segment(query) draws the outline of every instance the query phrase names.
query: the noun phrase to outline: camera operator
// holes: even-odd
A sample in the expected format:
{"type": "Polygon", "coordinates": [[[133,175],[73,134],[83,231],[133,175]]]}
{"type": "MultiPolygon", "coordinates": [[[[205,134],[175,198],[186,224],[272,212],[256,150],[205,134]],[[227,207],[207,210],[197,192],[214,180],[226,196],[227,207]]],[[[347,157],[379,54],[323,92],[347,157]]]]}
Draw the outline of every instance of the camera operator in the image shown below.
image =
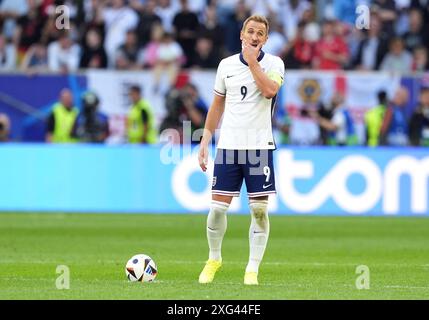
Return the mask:
{"type": "Polygon", "coordinates": [[[72,136],[76,138],[81,142],[94,143],[103,143],[109,135],[108,119],[106,115],[98,111],[99,99],[95,93],[91,92],[85,92],[82,97],[82,109],[79,114],[75,122],[72,132],[72,136]]]}
{"type": "MultiPolygon", "coordinates": [[[[198,91],[195,85],[191,83],[188,83],[180,89],[171,90],[166,97],[166,103],[167,115],[162,122],[160,128],[161,132],[168,129],[174,129],[178,131],[179,135],[177,143],[183,143],[186,136],[186,141],[191,141],[192,135],[195,131],[195,130],[204,128],[204,124],[207,113],[207,106],[200,96],[198,91]],[[183,132],[183,121],[191,121],[191,132],[183,132]]],[[[199,143],[199,141],[192,141],[192,143],[199,143]]]]}
{"type": "Polygon", "coordinates": [[[9,118],[6,114],[2,113],[0,113],[0,142],[6,142],[9,140],[10,126],[10,122],[9,118]]]}

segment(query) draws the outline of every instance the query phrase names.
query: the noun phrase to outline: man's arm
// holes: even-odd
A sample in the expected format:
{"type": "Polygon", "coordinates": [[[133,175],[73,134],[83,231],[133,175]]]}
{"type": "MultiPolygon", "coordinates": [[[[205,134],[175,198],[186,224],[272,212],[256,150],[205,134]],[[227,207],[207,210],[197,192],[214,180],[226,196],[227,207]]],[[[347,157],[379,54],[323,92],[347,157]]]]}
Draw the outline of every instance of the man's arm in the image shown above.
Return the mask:
{"type": "Polygon", "coordinates": [[[48,118],[47,121],[47,126],[46,130],[47,132],[45,137],[45,141],[49,143],[53,142],[52,141],[53,132],[55,127],[55,118],[53,114],[54,113],[51,113],[48,118]]]}
{"type": "Polygon", "coordinates": [[[340,128],[339,127],[335,122],[321,116],[316,112],[318,111],[310,111],[310,116],[324,129],[330,132],[334,132],[338,130],[340,128]]]}
{"type": "Polygon", "coordinates": [[[328,131],[333,132],[337,131],[339,129],[337,125],[331,121],[327,119],[320,117],[317,118],[318,122],[321,127],[328,131]]]}
{"type": "Polygon", "coordinates": [[[201,140],[199,154],[199,163],[201,168],[204,172],[207,170],[208,152],[208,146],[214,134],[214,133],[218,126],[220,120],[223,114],[225,106],[225,97],[214,94],[214,98],[212,104],[209,109],[206,120],[202,139],[201,140]]]}

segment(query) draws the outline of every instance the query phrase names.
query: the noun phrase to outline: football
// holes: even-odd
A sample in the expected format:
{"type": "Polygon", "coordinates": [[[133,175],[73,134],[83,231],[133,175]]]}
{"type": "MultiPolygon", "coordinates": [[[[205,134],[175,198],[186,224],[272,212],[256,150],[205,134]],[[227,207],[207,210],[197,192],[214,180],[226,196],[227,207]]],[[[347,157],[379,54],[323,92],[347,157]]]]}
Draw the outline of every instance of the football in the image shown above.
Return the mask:
{"type": "Polygon", "coordinates": [[[125,269],[126,276],[128,280],[133,282],[137,281],[144,282],[152,282],[155,278],[158,272],[157,267],[153,259],[147,255],[143,254],[137,254],[130,258],[126,264],[125,269]]]}

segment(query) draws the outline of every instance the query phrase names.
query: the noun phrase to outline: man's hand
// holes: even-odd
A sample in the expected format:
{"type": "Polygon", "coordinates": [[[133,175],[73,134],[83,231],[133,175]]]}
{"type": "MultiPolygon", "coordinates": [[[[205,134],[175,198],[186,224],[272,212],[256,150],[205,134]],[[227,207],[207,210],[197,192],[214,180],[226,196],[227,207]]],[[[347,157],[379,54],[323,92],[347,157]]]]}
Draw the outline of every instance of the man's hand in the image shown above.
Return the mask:
{"type": "Polygon", "coordinates": [[[259,55],[260,51],[262,47],[262,43],[260,43],[255,47],[248,43],[247,42],[246,40],[242,40],[242,51],[244,60],[249,64],[252,63],[257,62],[257,59],[259,55]]]}
{"type": "Polygon", "coordinates": [[[208,160],[208,146],[207,144],[202,142],[200,145],[200,147],[198,155],[199,164],[203,172],[206,172],[207,168],[208,160]]]}

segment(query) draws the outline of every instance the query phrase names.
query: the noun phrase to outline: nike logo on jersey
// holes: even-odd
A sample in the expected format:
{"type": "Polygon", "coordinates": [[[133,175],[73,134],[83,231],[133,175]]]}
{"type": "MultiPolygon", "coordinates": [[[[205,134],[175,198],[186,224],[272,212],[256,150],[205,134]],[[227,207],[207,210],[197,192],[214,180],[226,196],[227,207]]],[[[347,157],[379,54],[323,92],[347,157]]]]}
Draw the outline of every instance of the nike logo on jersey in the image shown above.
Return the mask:
{"type": "Polygon", "coordinates": [[[270,185],[265,185],[261,186],[264,188],[262,189],[265,189],[271,186],[273,184],[268,184],[270,185]]]}

